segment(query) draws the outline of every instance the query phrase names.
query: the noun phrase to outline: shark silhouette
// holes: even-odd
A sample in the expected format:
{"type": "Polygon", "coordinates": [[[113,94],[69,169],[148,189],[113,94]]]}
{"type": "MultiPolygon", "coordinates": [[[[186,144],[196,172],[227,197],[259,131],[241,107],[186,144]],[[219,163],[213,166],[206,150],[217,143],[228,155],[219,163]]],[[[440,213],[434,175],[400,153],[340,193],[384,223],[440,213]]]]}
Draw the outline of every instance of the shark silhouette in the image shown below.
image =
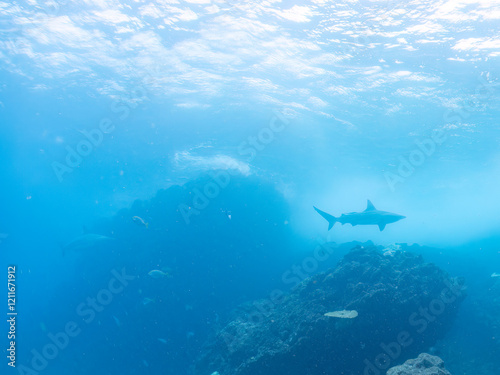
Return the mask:
{"type": "Polygon", "coordinates": [[[405,218],[405,216],[400,215],[384,211],[380,211],[376,209],[369,199],[367,201],[367,207],[365,211],[361,212],[355,212],[343,214],[337,218],[313,206],[313,207],[321,216],[327,220],[329,224],[328,229],[329,230],[333,227],[336,222],[340,222],[343,225],[347,223],[351,224],[352,226],[361,225],[377,225],[382,232],[387,224],[393,223],[405,218]]]}

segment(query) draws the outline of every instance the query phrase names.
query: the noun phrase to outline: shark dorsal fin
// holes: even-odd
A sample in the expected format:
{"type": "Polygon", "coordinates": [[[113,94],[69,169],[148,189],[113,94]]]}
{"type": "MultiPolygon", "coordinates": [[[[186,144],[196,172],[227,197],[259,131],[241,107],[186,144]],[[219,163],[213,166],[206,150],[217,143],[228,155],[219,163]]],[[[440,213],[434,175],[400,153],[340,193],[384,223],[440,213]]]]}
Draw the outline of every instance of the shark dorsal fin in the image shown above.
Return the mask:
{"type": "Polygon", "coordinates": [[[376,209],[370,200],[367,200],[367,207],[365,211],[371,211],[376,210],[376,209]]]}

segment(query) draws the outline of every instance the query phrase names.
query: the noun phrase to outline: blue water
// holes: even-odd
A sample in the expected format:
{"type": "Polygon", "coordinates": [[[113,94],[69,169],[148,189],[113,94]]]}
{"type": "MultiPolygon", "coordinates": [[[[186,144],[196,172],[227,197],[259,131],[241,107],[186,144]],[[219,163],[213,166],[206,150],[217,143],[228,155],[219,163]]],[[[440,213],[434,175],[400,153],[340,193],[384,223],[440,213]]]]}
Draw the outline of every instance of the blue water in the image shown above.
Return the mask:
{"type": "MultiPolygon", "coordinates": [[[[500,119],[500,17],[498,1],[451,1],[379,2],[174,0],[170,1],[30,1],[0,2],[0,259],[5,280],[8,266],[16,266],[16,369],[2,356],[2,374],[189,374],[207,339],[226,324],[237,305],[267,296],[272,289],[291,290],[281,275],[310,256],[319,242],[349,243],[305,277],[333,267],[352,246],[369,241],[383,247],[396,243],[419,244],[411,249],[450,274],[466,278],[468,294],[449,333],[433,348],[453,374],[493,375],[498,367],[498,307],[498,279],[490,275],[500,272],[499,249],[500,119]],[[327,232],[328,223],[312,209],[313,205],[335,216],[365,210],[367,198],[379,209],[407,216],[381,230],[376,226],[337,225],[327,232]],[[33,367],[33,360],[61,331],[74,333],[57,351],[33,367]],[[109,237],[100,242],[87,238],[80,249],[70,249],[67,244],[90,233],[109,237]],[[165,276],[155,280],[148,272],[159,269],[165,276]],[[96,298],[108,304],[95,306],[86,298],[96,298]],[[132,221],[136,215],[148,226],[132,221]]],[[[8,322],[2,328],[2,351],[9,349],[8,322]]],[[[3,289],[1,303],[7,308],[7,289],[3,289]]]]}

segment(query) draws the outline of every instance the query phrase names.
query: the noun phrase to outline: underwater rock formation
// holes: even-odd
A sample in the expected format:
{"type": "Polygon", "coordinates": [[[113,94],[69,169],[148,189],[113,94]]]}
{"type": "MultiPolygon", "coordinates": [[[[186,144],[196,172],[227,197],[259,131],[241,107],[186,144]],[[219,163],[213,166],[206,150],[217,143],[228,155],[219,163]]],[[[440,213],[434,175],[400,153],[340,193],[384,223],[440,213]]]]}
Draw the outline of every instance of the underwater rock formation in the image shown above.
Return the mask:
{"type": "MultiPolygon", "coordinates": [[[[416,356],[431,346],[447,332],[464,297],[462,289],[463,281],[451,278],[435,265],[425,263],[421,257],[408,252],[400,251],[385,254],[375,247],[355,247],[338,264],[336,268],[313,276],[297,283],[288,295],[278,290],[273,291],[266,300],[262,300],[241,306],[235,313],[235,317],[207,343],[195,367],[195,373],[201,375],[217,372],[221,375],[273,375],[279,373],[294,375],[344,374],[383,375],[390,366],[416,356]],[[359,313],[354,319],[344,319],[324,315],[330,311],[354,310],[359,313]]],[[[283,279],[286,284],[290,275],[285,273],[283,279]]]]}
{"type": "Polygon", "coordinates": [[[408,360],[402,365],[394,367],[388,370],[387,375],[451,375],[450,372],[445,369],[444,365],[444,361],[440,358],[426,353],[421,353],[417,358],[408,360]]]}
{"type": "Polygon", "coordinates": [[[481,321],[492,333],[494,337],[500,337],[500,316],[498,313],[500,310],[500,278],[492,276],[492,284],[488,288],[484,290],[484,293],[477,298],[478,302],[478,314],[481,321]]]}

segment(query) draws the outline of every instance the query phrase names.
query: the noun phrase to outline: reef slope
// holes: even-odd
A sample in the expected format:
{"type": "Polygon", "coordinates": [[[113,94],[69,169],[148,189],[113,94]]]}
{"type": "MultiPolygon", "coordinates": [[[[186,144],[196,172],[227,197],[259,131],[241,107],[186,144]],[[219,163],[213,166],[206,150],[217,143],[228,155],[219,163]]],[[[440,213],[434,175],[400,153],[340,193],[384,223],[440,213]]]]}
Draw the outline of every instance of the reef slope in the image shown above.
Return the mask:
{"type": "Polygon", "coordinates": [[[452,278],[445,272],[433,264],[425,263],[421,257],[405,251],[384,252],[374,247],[355,247],[338,264],[336,268],[310,277],[295,286],[289,294],[281,296],[277,290],[266,299],[243,305],[234,313],[234,319],[218,332],[207,343],[195,366],[195,373],[199,375],[209,375],[216,371],[221,375],[273,375],[279,373],[307,375],[331,374],[368,375],[385,374],[388,368],[416,356],[426,350],[445,334],[452,323],[458,308],[464,297],[462,280],[452,278]],[[325,317],[325,313],[342,310],[356,311],[358,315],[352,318],[325,317]]]}

